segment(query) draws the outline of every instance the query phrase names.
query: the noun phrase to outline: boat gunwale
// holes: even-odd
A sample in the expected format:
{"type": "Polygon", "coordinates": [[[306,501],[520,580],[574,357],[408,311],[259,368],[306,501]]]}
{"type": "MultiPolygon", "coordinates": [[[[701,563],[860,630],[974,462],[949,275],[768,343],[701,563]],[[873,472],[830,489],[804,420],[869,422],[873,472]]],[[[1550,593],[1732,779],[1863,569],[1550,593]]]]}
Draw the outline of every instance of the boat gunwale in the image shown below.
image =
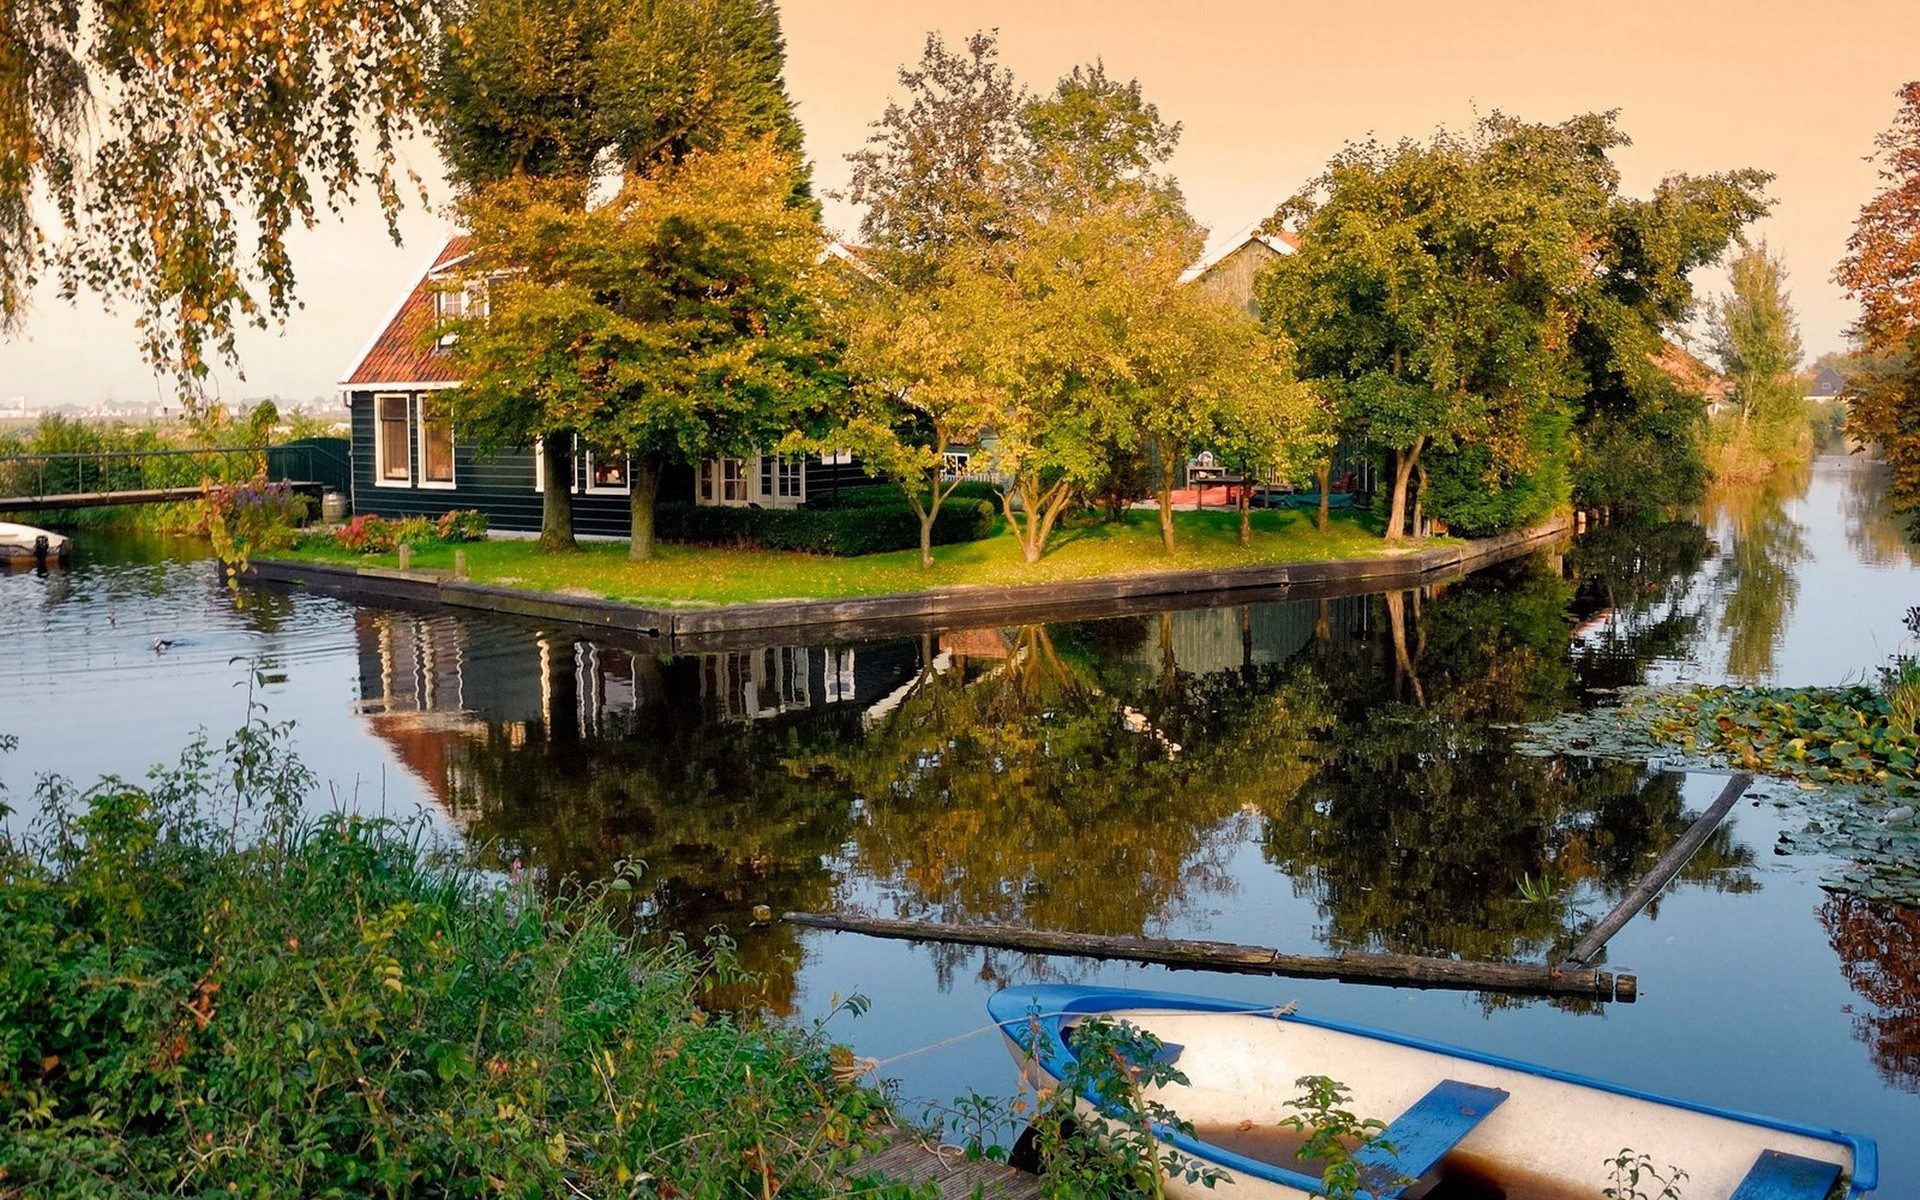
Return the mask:
{"type": "MultiPolygon", "coordinates": [[[[1063,1073],[1055,1067],[1074,1056],[1062,1035],[1067,1019],[1142,1010],[1250,1016],[1301,1024],[1509,1070],[1545,1079],[1844,1146],[1851,1150],[1853,1165],[1847,1175],[1849,1200],[1869,1194],[1878,1187],[1877,1143],[1869,1137],[1665,1095],[1560,1069],[1356,1023],[1286,1011],[1280,1006],[1260,1006],[1181,993],[1057,984],[1006,987],[988,998],[989,1015],[1007,1039],[1033,1055],[1040,1066],[1059,1079],[1063,1073]],[[1031,1027],[1036,1008],[1048,1043],[1043,1054],[1016,1035],[1031,1027]],[[1008,1016],[1010,1004],[1021,1003],[1019,1011],[1008,1016]]],[[[1324,1181],[1170,1129],[1162,1129],[1158,1136],[1185,1154],[1270,1182],[1307,1191],[1318,1189],[1324,1181]]]]}

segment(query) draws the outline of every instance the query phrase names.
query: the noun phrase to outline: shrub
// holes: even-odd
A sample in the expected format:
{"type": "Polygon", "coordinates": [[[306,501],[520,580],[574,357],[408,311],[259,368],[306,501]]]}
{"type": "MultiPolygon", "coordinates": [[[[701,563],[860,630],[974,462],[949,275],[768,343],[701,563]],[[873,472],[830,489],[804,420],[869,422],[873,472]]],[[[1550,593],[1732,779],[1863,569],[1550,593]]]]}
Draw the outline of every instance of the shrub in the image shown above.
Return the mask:
{"type": "Polygon", "coordinates": [[[0,838],[0,1194],[38,1197],[293,1196],[750,1196],[815,1197],[834,1193],[879,1097],[832,1081],[829,1048],[814,1031],[760,1026],[697,1008],[704,966],[684,945],[637,949],[615,924],[630,876],[545,899],[525,876],[491,884],[429,841],[425,828],[343,814],[302,817],[314,780],[287,748],[286,729],[255,718],[220,750],[199,742],[143,787],[110,778],[83,792],[56,778],[41,785],[44,818],[25,839],[0,838]]]}
{"type": "MultiPolygon", "coordinates": [[[[771,509],[662,504],[656,508],[656,532],[665,540],[708,545],[742,546],[843,556],[855,556],[916,548],[919,543],[919,520],[896,489],[887,488],[892,494],[892,507],[876,503],[830,508],[771,509]]],[[[986,500],[963,500],[956,497],[944,503],[931,531],[934,545],[973,541],[993,531],[997,510],[986,500]]]]}
{"type": "Polygon", "coordinates": [[[436,525],[432,519],[424,516],[407,516],[393,523],[396,544],[404,544],[417,549],[424,549],[439,543],[436,525]]]}
{"type": "Polygon", "coordinates": [[[436,528],[438,538],[449,543],[462,543],[485,541],[488,529],[488,518],[479,510],[451,510],[437,519],[436,528]]]}
{"type": "Polygon", "coordinates": [[[397,530],[394,524],[375,514],[360,514],[351,519],[333,535],[334,540],[341,548],[353,553],[372,554],[392,552],[398,544],[397,530]]]}

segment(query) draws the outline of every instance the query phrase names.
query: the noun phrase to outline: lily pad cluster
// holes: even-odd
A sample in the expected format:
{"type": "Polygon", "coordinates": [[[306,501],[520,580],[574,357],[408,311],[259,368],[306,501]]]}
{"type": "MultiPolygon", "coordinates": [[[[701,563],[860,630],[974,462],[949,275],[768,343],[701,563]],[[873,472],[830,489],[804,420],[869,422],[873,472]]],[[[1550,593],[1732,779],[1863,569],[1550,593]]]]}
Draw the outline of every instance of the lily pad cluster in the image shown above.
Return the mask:
{"type": "Polygon", "coordinates": [[[1659,692],[1638,703],[1651,706],[1643,715],[1646,731],[1654,741],[1717,757],[1740,769],[1806,779],[1819,783],[1852,783],[1877,785],[1899,791],[1920,789],[1920,732],[1894,722],[1882,694],[1862,686],[1831,688],[1741,688],[1702,686],[1679,692],[1659,692]]]}
{"type": "Polygon", "coordinates": [[[1885,698],[1869,688],[1742,688],[1738,687],[1623,688],[1615,705],[1561,715],[1526,727],[1515,751],[1541,757],[1565,755],[1636,760],[1675,769],[1735,769],[1773,776],[1781,782],[1758,788],[1775,806],[1806,817],[1803,827],[1780,836],[1776,853],[1815,852],[1835,859],[1822,875],[1823,886],[1880,901],[1920,906],[1920,735],[1891,718],[1885,698]]]}

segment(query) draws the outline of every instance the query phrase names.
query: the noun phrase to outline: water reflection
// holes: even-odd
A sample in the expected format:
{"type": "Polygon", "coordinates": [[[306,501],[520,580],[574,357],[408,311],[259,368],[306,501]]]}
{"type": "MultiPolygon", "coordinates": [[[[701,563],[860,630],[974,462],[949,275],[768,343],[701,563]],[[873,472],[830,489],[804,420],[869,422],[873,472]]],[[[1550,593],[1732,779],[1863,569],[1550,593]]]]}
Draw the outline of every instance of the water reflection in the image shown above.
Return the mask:
{"type": "MultiPolygon", "coordinates": [[[[467,624],[457,616],[362,612],[358,618],[363,713],[474,843],[549,880],[605,877],[622,858],[646,862],[640,920],[651,931],[697,938],[716,928],[744,931],[752,909],[880,908],[888,915],[1117,934],[1192,932],[1229,896],[1277,885],[1313,902],[1321,945],[1496,960],[1538,958],[1565,948],[1689,821],[1676,780],[1620,765],[1545,763],[1512,755],[1508,728],[1576,704],[1582,687],[1567,651],[1582,590],[1609,570],[1613,548],[1587,556],[1540,558],[1443,588],[1332,600],[1235,606],[1069,624],[970,629],[860,646],[789,646],[665,657],[563,634],[467,624]],[[1238,852],[1254,846],[1276,874],[1250,878],[1238,852]]],[[[749,965],[768,976],[767,1003],[785,1008],[802,948],[785,926],[755,929],[742,943],[749,965]]],[[[1752,887],[1749,856],[1722,832],[1690,865],[1686,880],[1734,890],[1752,887]]],[[[1624,661],[1655,652],[1676,632],[1657,615],[1623,633],[1624,661]]],[[[1669,602],[1663,589],[1629,579],[1608,585],[1614,607],[1633,614],[1669,602]]],[[[957,949],[939,956],[942,972],[956,972],[979,952],[957,949]]],[[[1674,536],[1673,555],[1698,554],[1698,545],[1674,536]]]]}
{"type": "Polygon", "coordinates": [[[1841,970],[1849,985],[1870,1008],[1851,1014],[1855,1033],[1867,1045],[1874,1064],[1890,1085],[1920,1093],[1920,909],[1893,907],[1850,896],[1830,895],[1819,910],[1819,919],[1841,961],[1841,970]]]}
{"type": "Polygon", "coordinates": [[[1784,469],[1760,485],[1715,490],[1705,503],[1703,516],[1723,543],[1713,580],[1724,596],[1718,620],[1727,642],[1726,675],[1735,681],[1753,685],[1773,677],[1777,650],[1799,594],[1798,564],[1809,555],[1805,527],[1793,516],[1791,505],[1806,491],[1809,478],[1807,467],[1784,469]]]}
{"type": "Polygon", "coordinates": [[[1849,486],[1843,493],[1843,510],[1846,521],[1845,535],[1848,545],[1862,561],[1874,566],[1901,565],[1920,565],[1920,540],[1916,540],[1908,522],[1896,517],[1888,504],[1892,475],[1882,462],[1850,458],[1846,459],[1849,486]]]}

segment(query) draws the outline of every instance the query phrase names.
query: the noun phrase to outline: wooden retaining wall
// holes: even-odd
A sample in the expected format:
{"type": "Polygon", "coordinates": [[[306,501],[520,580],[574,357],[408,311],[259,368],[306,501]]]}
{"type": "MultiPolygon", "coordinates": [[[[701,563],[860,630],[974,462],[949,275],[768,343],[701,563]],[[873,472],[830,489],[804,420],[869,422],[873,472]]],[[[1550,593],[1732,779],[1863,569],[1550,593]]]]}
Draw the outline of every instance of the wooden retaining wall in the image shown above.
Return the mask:
{"type": "Polygon", "coordinates": [[[1497,537],[1372,558],[1149,573],[1059,583],[950,586],[917,592],[816,600],[771,601],[697,608],[652,607],[601,599],[493,586],[455,579],[448,572],[253,560],[247,573],[250,580],[362,598],[428,603],[573,624],[632,635],[666,653],[736,649],[798,641],[844,642],[1026,621],[1092,619],[1174,609],[1345,596],[1439,582],[1555,544],[1571,530],[1571,519],[1562,517],[1529,529],[1497,537]]]}

